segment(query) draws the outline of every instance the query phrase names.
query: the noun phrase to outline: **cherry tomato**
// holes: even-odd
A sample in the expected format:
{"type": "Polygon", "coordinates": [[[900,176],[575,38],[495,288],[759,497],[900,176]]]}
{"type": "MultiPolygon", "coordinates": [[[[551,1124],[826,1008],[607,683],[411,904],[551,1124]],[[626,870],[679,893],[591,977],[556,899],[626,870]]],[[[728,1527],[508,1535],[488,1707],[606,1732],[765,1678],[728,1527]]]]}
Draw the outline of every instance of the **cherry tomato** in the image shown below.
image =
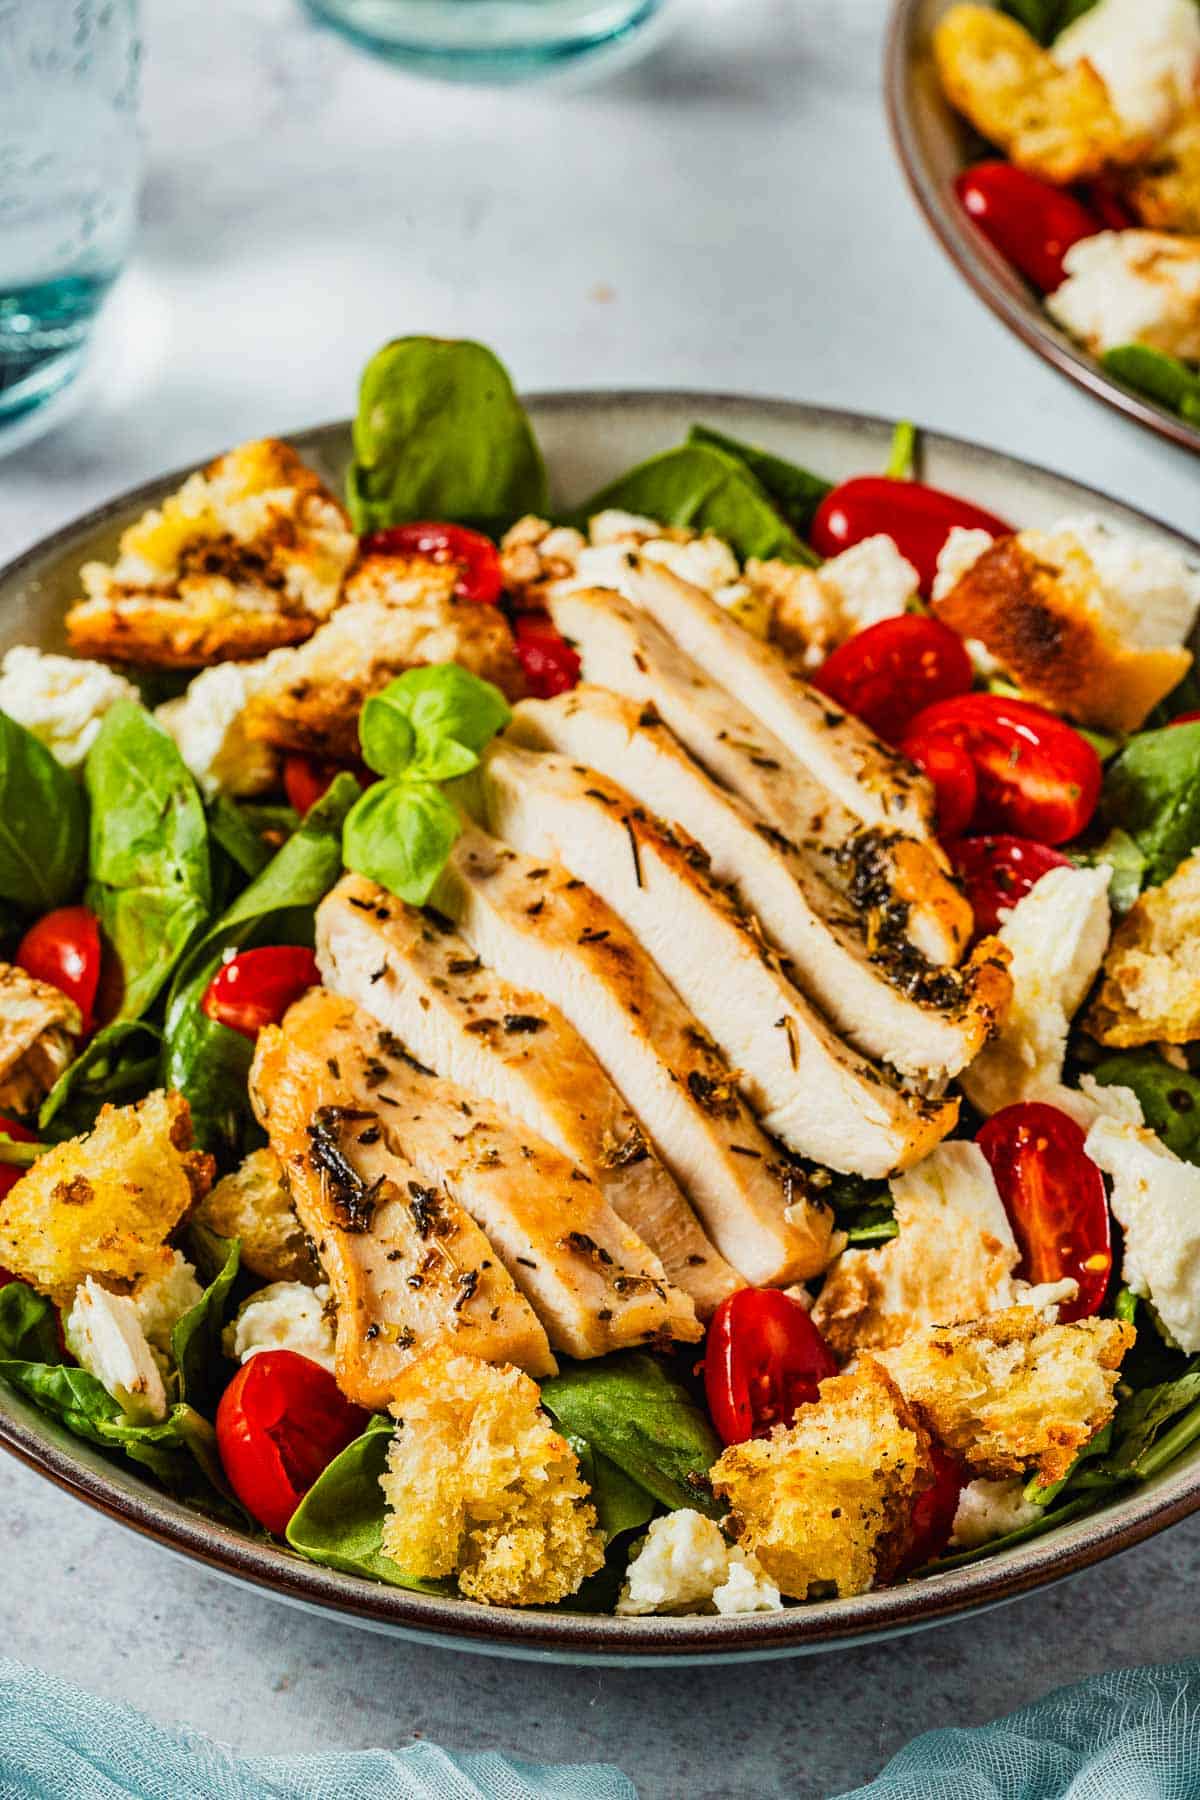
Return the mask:
{"type": "Polygon", "coordinates": [[[97,917],[86,907],[81,905],[57,909],[45,915],[25,935],[17,951],[15,962],[29,974],[59,989],[80,1009],[84,1034],[90,1034],[94,1025],[94,1007],[101,969],[101,942],[97,917]]]}
{"type": "Polygon", "coordinates": [[[798,1407],[816,1400],[819,1383],[837,1370],[837,1362],[803,1306],[778,1290],[743,1289],[728,1297],[717,1309],[708,1328],[704,1369],[706,1393],[713,1424],[726,1445],[769,1433],[773,1426],[790,1424],[798,1407]]]}
{"type": "Polygon", "coordinates": [[[370,533],[362,541],[362,552],[421,557],[439,564],[456,564],[461,573],[453,591],[458,599],[481,604],[495,604],[503,591],[503,575],[497,547],[485,535],[462,526],[439,522],[415,522],[370,533]]]}
{"type": "Polygon", "coordinates": [[[1063,257],[1074,244],[1103,230],[1101,221],[1071,194],[1005,161],[980,163],[964,171],[955,181],[955,191],[968,216],[998,252],[1042,293],[1052,293],[1064,280],[1063,257]]]}
{"type": "Polygon", "coordinates": [[[1095,217],[1099,227],[1105,230],[1121,231],[1138,227],[1139,221],[1127,203],[1111,175],[1105,174],[1093,178],[1079,186],[1079,196],[1084,206],[1095,217]]]}
{"type": "MultiPolygon", "coordinates": [[[[27,1171],[24,1167],[7,1163],[0,1163],[0,1199],[7,1195],[27,1171]]],[[[20,1123],[0,1114],[0,1132],[19,1142],[36,1142],[35,1134],[20,1123]]],[[[0,1267],[0,1287],[17,1277],[0,1267]]]]}
{"type": "Polygon", "coordinates": [[[1095,750],[1077,731],[1049,711],[1032,703],[996,695],[974,693],[933,703],[916,716],[901,747],[904,754],[923,768],[933,745],[953,744],[966,753],[974,765],[979,794],[970,824],[977,830],[1010,833],[1055,846],[1076,836],[1091,818],[1099,798],[1103,770],[1095,750]]]}
{"type": "Polygon", "coordinates": [[[222,965],[210,982],[202,999],[202,1009],[208,1017],[252,1040],[265,1025],[279,1023],[291,1004],[312,986],[320,984],[320,974],[312,951],[298,946],[269,946],[240,952],[222,965]]]}
{"type": "Polygon", "coordinates": [[[579,680],[581,665],[578,655],[545,613],[530,612],[518,615],[515,621],[516,652],[531,692],[537,698],[549,699],[573,688],[579,680]]]}
{"type": "Polygon", "coordinates": [[[982,530],[994,537],[1010,536],[1012,528],[1002,520],[965,500],[915,481],[886,476],[856,477],[833,489],[819,505],[810,534],[812,545],[822,556],[831,557],[876,534],[889,535],[919,574],[922,592],[930,593],[936,573],[938,556],[953,527],[982,530]]]}
{"type": "Polygon", "coordinates": [[[259,1351],[243,1364],[223,1393],[216,1414],[217,1445],[225,1472],[237,1497],[256,1520],[277,1536],[283,1536],[293,1512],[328,1464],[367,1427],[367,1415],[344,1398],[332,1374],[319,1365],[291,1350],[259,1351]]]}
{"type": "Polygon", "coordinates": [[[947,841],[956,838],[970,823],[977,805],[978,787],[975,766],[968,752],[951,739],[932,736],[922,740],[911,730],[901,743],[902,753],[926,774],[934,787],[939,837],[947,841]]]}
{"type": "Polygon", "coordinates": [[[1071,865],[1068,858],[1047,846],[1028,839],[1004,834],[961,839],[950,845],[951,860],[962,881],[974,914],[976,935],[985,935],[995,932],[1002,922],[1001,912],[1014,906],[1052,868],[1071,865]]]}
{"type": "Polygon", "coordinates": [[[897,1577],[916,1570],[943,1553],[949,1543],[961,1494],[968,1478],[965,1470],[955,1457],[935,1442],[929,1446],[934,1475],[933,1484],[920,1494],[914,1506],[910,1524],[908,1544],[895,1572],[897,1577]]]}
{"type": "Polygon", "coordinates": [[[959,635],[934,618],[908,614],[880,621],[854,635],[833,651],[813,677],[811,683],[889,742],[898,742],[913,716],[933,701],[970,692],[973,676],[971,660],[959,635]]]}
{"type": "Polygon", "coordinates": [[[1084,1152],[1085,1133],[1069,1115],[1043,1102],[1022,1102],[1003,1109],[986,1122],[976,1140],[987,1159],[1021,1251],[1020,1276],[1034,1283],[1053,1282],[1070,1277],[1080,1285],[1077,1299],[1060,1307],[1059,1321],[1067,1322],[1091,1316],[1100,1308],[1113,1268],[1109,1212],[1102,1172],[1084,1152]]]}
{"type": "Polygon", "coordinates": [[[284,786],[289,803],[302,818],[325,793],[337,775],[347,765],[314,757],[294,751],[285,755],[283,772],[284,786]]]}

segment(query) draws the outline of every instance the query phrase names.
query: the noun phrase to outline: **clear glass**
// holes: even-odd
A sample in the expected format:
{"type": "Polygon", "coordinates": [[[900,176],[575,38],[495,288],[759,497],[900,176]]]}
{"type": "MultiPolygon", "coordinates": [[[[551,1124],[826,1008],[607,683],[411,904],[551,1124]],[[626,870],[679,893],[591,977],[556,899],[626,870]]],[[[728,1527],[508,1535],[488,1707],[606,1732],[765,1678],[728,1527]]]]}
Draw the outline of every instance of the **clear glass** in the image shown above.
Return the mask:
{"type": "Polygon", "coordinates": [[[71,381],[82,363],[92,321],[124,261],[134,235],[140,167],[137,109],[139,53],[137,0],[0,0],[0,451],[20,420],[22,442],[28,437],[29,417],[71,381]]]}

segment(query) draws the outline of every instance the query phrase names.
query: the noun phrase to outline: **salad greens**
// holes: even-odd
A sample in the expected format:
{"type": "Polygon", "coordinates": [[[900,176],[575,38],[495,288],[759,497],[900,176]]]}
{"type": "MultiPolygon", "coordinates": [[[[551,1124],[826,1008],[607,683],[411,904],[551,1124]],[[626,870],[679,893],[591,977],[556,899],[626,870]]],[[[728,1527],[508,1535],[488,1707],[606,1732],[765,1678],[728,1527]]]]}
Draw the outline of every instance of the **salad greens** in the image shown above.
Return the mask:
{"type": "Polygon", "coordinates": [[[1102,354],[1100,360],[1103,367],[1125,385],[1176,413],[1193,425],[1200,425],[1200,375],[1189,365],[1163,352],[1135,343],[1115,347],[1102,354]]]}
{"type": "Polygon", "coordinates": [[[1001,0],[1000,9],[1016,19],[1043,45],[1049,45],[1069,25],[1092,9],[1098,0],[1001,0]]]}
{"type": "Polygon", "coordinates": [[[831,490],[833,484],[803,468],[771,452],[728,436],[702,424],[691,426],[688,441],[713,448],[741,462],[759,482],[788,526],[800,537],[808,532],[820,503],[831,490]]]}
{"type": "Polygon", "coordinates": [[[291,1518],[286,1537],[292,1548],[308,1559],[343,1572],[379,1580],[393,1586],[434,1594],[453,1593],[453,1582],[424,1580],[406,1575],[383,1550],[383,1529],[387,1511],[380,1478],[384,1472],[391,1435],[391,1420],[381,1415],[372,1419],[367,1429],[328,1465],[291,1518]]]}
{"type": "Polygon", "coordinates": [[[16,911],[44,912],[60,905],[73,895],[82,876],[86,841],[85,808],[77,783],[33,734],[0,711],[0,902],[9,902],[16,911]]]}
{"type": "Polygon", "coordinates": [[[213,1249],[224,1253],[220,1267],[198,1301],[174,1325],[171,1335],[171,1346],[179,1398],[201,1407],[214,1405],[228,1375],[222,1345],[222,1332],[229,1309],[230,1295],[240,1266],[240,1246],[237,1240],[222,1240],[209,1233],[213,1249]]]}
{"type": "Polygon", "coordinates": [[[160,1059],[161,1031],[146,1020],[119,1019],[98,1031],[50,1089],[38,1112],[38,1126],[43,1135],[54,1140],[70,1138],[90,1129],[102,1104],[118,1104],[140,1097],[154,1082],[160,1059]]]}
{"type": "Polygon", "coordinates": [[[814,563],[815,557],[787,523],[747,464],[708,443],[692,442],[653,457],[602,489],[572,514],[573,522],[584,525],[597,512],[614,509],[648,516],[667,525],[713,533],[727,540],[739,558],[778,558],[792,562],[814,563]]]}
{"type": "Polygon", "coordinates": [[[1106,771],[1101,806],[1103,822],[1125,830],[1145,859],[1144,882],[1155,886],[1165,881],[1200,841],[1200,721],[1144,732],[1132,737],[1106,771]]]}

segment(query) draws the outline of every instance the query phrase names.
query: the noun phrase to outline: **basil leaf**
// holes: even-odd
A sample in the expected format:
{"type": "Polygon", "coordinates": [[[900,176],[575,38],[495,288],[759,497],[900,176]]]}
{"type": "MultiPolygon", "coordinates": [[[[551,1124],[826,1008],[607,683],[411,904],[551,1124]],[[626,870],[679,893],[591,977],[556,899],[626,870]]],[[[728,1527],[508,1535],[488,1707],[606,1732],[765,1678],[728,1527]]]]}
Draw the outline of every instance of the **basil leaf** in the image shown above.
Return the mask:
{"type": "Polygon", "coordinates": [[[1200,841],[1200,721],[1134,735],[1106,772],[1100,811],[1105,823],[1127,831],[1146,860],[1146,882],[1155,886],[1166,880],[1200,841]]]}
{"type": "Polygon", "coordinates": [[[379,694],[369,697],[365,703],[359,719],[359,735],[363,758],[371,769],[385,776],[397,777],[405,773],[416,752],[416,735],[403,697],[396,692],[399,683],[393,682],[379,694]]]}
{"type": "Polygon", "coordinates": [[[63,1354],[59,1336],[57,1311],[52,1302],[19,1279],[13,1279],[0,1286],[0,1358],[22,1360],[50,1364],[61,1361],[63,1354]]]}
{"type": "Polygon", "coordinates": [[[594,514],[611,509],[643,514],[666,525],[711,532],[727,540],[740,560],[777,557],[789,562],[813,562],[812,553],[802,544],[748,468],[735,457],[702,443],[689,443],[647,460],[596,494],[572,516],[583,529],[594,514]]]}
{"type": "Polygon", "coordinates": [[[1101,365],[1122,383],[1178,414],[1200,406],[1200,378],[1192,368],[1175,358],[1141,344],[1115,346],[1100,357],[1101,365]]]}
{"type": "Polygon", "coordinates": [[[786,459],[702,425],[693,425],[689,433],[689,442],[706,445],[735,458],[745,465],[767,493],[781,515],[794,532],[801,536],[807,534],[820,503],[832,489],[833,484],[786,459]]]}
{"type": "Polygon", "coordinates": [[[66,902],[83,877],[86,833],[84,802],[77,782],[32,733],[0,711],[0,899],[24,911],[45,912],[66,902]]]}
{"type": "Polygon", "coordinates": [[[360,738],[364,758],[370,767],[387,776],[411,780],[440,782],[457,778],[477,766],[479,752],[511,721],[511,709],[499,688],[454,663],[418,667],[406,672],[365,703],[360,722],[360,738]]]}
{"type": "Polygon", "coordinates": [[[385,781],[374,784],[360,797],[347,818],[343,836],[343,854],[346,868],[376,881],[410,904],[424,905],[461,831],[460,815],[452,802],[434,784],[414,781],[385,781]]]}
{"type": "Polygon", "coordinates": [[[1200,1079],[1167,1063],[1152,1049],[1121,1052],[1104,1058],[1091,1072],[1103,1086],[1116,1085],[1130,1088],[1139,1099],[1147,1124],[1174,1154],[1200,1166],[1200,1079]]]}
{"type": "Polygon", "coordinates": [[[599,1452],[584,1438],[567,1433],[567,1438],[579,1461],[581,1476],[588,1486],[600,1529],[609,1543],[622,1534],[644,1526],[656,1511],[654,1498],[616,1464],[599,1452]]]}
{"type": "Polygon", "coordinates": [[[289,1545],[308,1560],[351,1574],[382,1581],[394,1586],[434,1594],[453,1594],[456,1584],[447,1580],[428,1580],[407,1576],[383,1550],[383,1530],[387,1509],[380,1479],[384,1472],[392,1433],[390,1419],[374,1418],[365,1433],[348,1446],[326,1468],[300,1504],[289,1523],[286,1534],[289,1545]]]}
{"type": "Polygon", "coordinates": [[[492,352],[478,343],[416,336],[391,341],[375,354],[363,373],[353,434],[355,457],[347,476],[347,504],[359,532],[422,519],[450,519],[497,536],[523,513],[547,511],[547,487],[544,465],[529,421],[505,369],[492,352]]]}
{"type": "Polygon", "coordinates": [[[58,1078],[41,1105],[38,1117],[39,1130],[56,1141],[80,1135],[91,1129],[102,1104],[119,1104],[143,1094],[153,1084],[158,1068],[161,1034],[144,1020],[118,1020],[100,1030],[58,1078]]]}
{"type": "Polygon", "coordinates": [[[225,1260],[220,1270],[205,1289],[199,1301],[177,1321],[171,1332],[171,1348],[177,1375],[179,1398],[199,1407],[214,1402],[225,1383],[227,1368],[222,1343],[222,1333],[231,1289],[238,1273],[240,1262],[239,1240],[220,1240],[208,1235],[225,1249],[225,1260]]]}

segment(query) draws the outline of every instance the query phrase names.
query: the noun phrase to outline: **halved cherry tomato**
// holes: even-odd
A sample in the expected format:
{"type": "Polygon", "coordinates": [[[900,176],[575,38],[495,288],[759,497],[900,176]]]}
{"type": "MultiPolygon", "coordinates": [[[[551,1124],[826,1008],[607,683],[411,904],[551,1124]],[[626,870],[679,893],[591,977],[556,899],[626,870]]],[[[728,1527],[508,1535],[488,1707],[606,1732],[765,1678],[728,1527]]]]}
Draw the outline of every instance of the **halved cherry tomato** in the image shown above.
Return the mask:
{"type": "Polygon", "coordinates": [[[901,747],[904,754],[923,768],[933,747],[951,744],[966,752],[973,764],[978,785],[977,802],[969,823],[977,830],[1010,833],[1054,846],[1075,837],[1091,819],[1100,795],[1102,768],[1095,750],[1077,731],[1049,711],[1030,702],[994,695],[974,693],[933,703],[916,716],[901,747]]]}
{"type": "Polygon", "coordinates": [[[1092,1316],[1103,1302],[1112,1269],[1110,1222],[1104,1182],[1100,1169],[1084,1152],[1085,1134],[1079,1125],[1060,1109],[1042,1102],[1022,1102],[1003,1109],[986,1122],[976,1140],[987,1159],[1021,1251],[1020,1276],[1037,1284],[1072,1277],[1079,1285],[1078,1298],[1060,1307],[1059,1320],[1065,1322],[1092,1316]]]}
{"type": "Polygon", "coordinates": [[[554,625],[547,614],[539,612],[520,613],[515,620],[516,652],[531,692],[535,697],[547,699],[570,690],[578,683],[581,668],[580,657],[554,625]]]}
{"type": "Polygon", "coordinates": [[[929,1447],[934,1474],[933,1484],[919,1495],[912,1512],[907,1546],[894,1574],[898,1577],[922,1567],[944,1551],[950,1540],[961,1494],[968,1478],[963,1464],[934,1441],[929,1447]]]}
{"type": "Polygon", "coordinates": [[[966,829],[974,814],[978,797],[978,785],[975,766],[968,752],[951,739],[932,736],[922,741],[911,730],[901,743],[903,754],[927,775],[935,790],[938,833],[943,840],[950,841],[966,829]]]}
{"type": "Polygon", "coordinates": [[[285,792],[290,805],[303,817],[324,794],[345,765],[321,759],[297,752],[285,755],[283,773],[285,792]]]}
{"type": "Polygon", "coordinates": [[[949,845],[951,860],[962,881],[974,914],[976,935],[985,935],[995,932],[1002,922],[1001,912],[1014,906],[1051,868],[1071,866],[1067,857],[1043,844],[1016,836],[1000,834],[971,838],[963,838],[949,845]]]}
{"type": "MultiPolygon", "coordinates": [[[[22,1124],[0,1114],[0,1132],[19,1142],[36,1142],[35,1133],[22,1124]]],[[[27,1171],[24,1167],[7,1163],[0,1163],[0,1199],[7,1195],[27,1171]]],[[[0,1267],[0,1287],[17,1277],[0,1267]]]]}
{"type": "Polygon", "coordinates": [[[290,1005],[311,987],[320,983],[320,975],[313,952],[301,946],[269,946],[240,952],[223,964],[209,983],[202,1000],[202,1011],[210,1018],[252,1040],[265,1025],[279,1023],[290,1005]]]}
{"type": "Polygon", "coordinates": [[[427,521],[410,523],[370,533],[362,539],[362,552],[422,557],[437,564],[456,564],[460,572],[454,591],[457,598],[478,604],[495,604],[503,591],[503,575],[497,548],[489,538],[469,528],[448,523],[427,521]]]}
{"type": "Polygon", "coordinates": [[[827,494],[816,512],[810,534],[811,543],[822,556],[831,557],[876,534],[889,535],[918,573],[923,593],[931,592],[939,554],[954,527],[985,531],[995,538],[1010,535],[1013,528],[994,515],[962,499],[919,482],[887,476],[865,476],[846,481],[827,494]]]}
{"type": "Polygon", "coordinates": [[[1042,293],[1053,292],[1065,278],[1063,257],[1074,244],[1103,230],[1102,222],[1073,195],[1007,162],[993,160],[966,169],[955,181],[955,191],[968,216],[998,252],[1042,293]]]}
{"type": "Polygon", "coordinates": [[[934,701],[970,692],[973,678],[972,664],[962,639],[936,618],[907,614],[881,621],[855,634],[833,651],[813,677],[811,683],[889,742],[898,742],[914,715],[934,701]]]}
{"type": "Polygon", "coordinates": [[[242,1365],[223,1393],[216,1414],[217,1445],[225,1472],[237,1497],[256,1520],[278,1536],[283,1536],[293,1512],[328,1464],[366,1428],[368,1415],[345,1399],[331,1373],[296,1352],[283,1349],[258,1352],[242,1365]]]}
{"type": "Polygon", "coordinates": [[[80,905],[56,909],[42,917],[24,936],[16,953],[16,963],[29,974],[59,989],[80,1009],[84,1034],[90,1034],[94,1025],[93,1012],[101,969],[101,942],[97,918],[87,907],[80,905]]]}
{"type": "Polygon", "coordinates": [[[768,1434],[774,1425],[790,1425],[798,1407],[817,1399],[819,1383],[837,1370],[837,1362],[804,1307],[779,1290],[742,1289],[722,1301],[708,1327],[704,1372],[706,1393],[713,1422],[723,1442],[729,1444],[768,1434]]]}

